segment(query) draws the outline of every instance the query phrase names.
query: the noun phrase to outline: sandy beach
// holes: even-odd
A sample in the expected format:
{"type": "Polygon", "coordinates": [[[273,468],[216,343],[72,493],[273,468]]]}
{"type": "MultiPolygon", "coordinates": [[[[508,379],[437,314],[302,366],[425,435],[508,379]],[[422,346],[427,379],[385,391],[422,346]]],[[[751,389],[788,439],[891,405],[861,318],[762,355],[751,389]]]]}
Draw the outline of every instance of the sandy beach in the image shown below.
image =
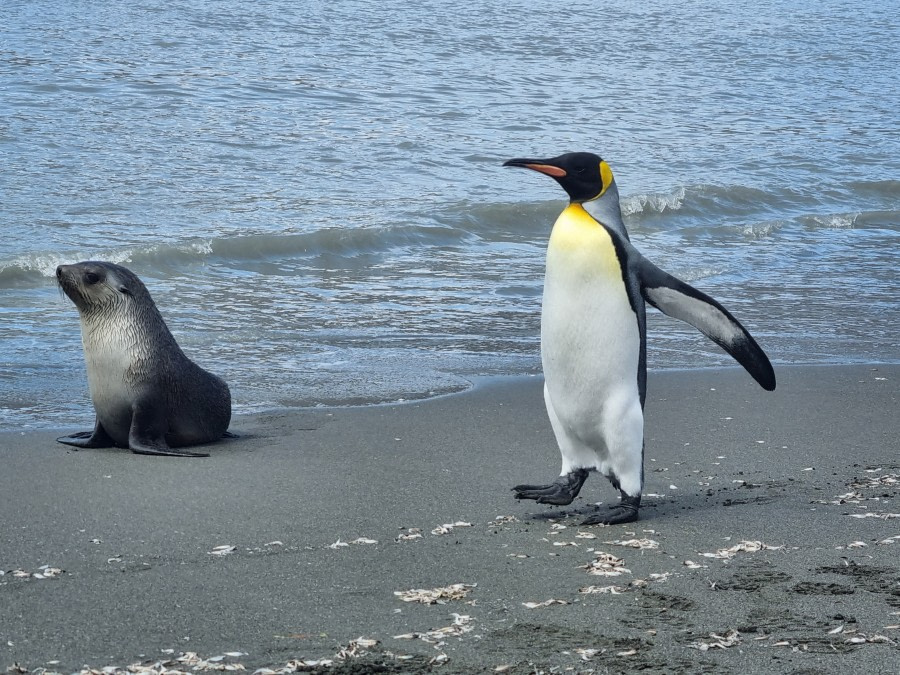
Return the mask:
{"type": "Polygon", "coordinates": [[[210,459],[143,457],[120,450],[72,450],[53,441],[71,430],[0,434],[0,666],[17,673],[37,669],[62,672],[136,664],[158,669],[320,669],[332,672],[400,672],[895,673],[900,672],[900,437],[897,420],[900,366],[778,367],[778,391],[766,394],[740,369],[651,373],[647,405],[645,498],[639,523],[609,527],[579,527],[594,503],[615,500],[617,494],[601,476],[591,476],[576,503],[562,510],[513,500],[511,486],[553,479],[560,460],[543,407],[540,378],[490,379],[461,394],[407,404],[278,412],[237,418],[231,428],[241,437],[210,446],[210,459]]]}

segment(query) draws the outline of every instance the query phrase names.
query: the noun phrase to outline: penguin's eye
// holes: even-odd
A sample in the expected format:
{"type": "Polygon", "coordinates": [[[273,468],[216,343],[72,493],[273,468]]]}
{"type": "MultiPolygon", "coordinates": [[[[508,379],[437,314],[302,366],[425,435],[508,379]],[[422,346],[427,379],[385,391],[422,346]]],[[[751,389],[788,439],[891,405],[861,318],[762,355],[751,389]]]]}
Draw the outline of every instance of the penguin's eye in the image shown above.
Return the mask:
{"type": "Polygon", "coordinates": [[[86,272],[84,276],[84,279],[87,285],[94,285],[100,281],[100,276],[93,272],[86,272]]]}

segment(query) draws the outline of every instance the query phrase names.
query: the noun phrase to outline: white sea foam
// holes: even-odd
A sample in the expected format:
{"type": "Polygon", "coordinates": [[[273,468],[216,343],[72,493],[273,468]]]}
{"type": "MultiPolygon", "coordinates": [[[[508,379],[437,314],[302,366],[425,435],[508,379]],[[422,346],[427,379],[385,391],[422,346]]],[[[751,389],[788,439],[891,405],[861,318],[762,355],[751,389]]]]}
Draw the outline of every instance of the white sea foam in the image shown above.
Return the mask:
{"type": "Polygon", "coordinates": [[[663,213],[670,211],[676,211],[682,208],[687,193],[685,187],[680,187],[670,193],[656,193],[632,195],[625,197],[621,200],[621,208],[624,216],[650,212],[663,213]]]}

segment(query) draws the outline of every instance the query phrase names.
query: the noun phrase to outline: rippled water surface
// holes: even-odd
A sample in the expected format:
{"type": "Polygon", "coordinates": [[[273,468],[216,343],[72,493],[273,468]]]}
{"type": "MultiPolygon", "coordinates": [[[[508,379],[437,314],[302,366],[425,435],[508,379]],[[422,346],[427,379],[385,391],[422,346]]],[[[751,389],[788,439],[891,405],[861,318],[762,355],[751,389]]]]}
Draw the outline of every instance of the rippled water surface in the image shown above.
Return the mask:
{"type": "MultiPolygon", "coordinates": [[[[539,372],[539,318],[544,252],[551,223],[565,203],[554,181],[499,166],[506,158],[591,149],[614,167],[632,240],[653,261],[719,299],[746,324],[777,364],[898,361],[897,263],[900,250],[900,24],[891,3],[797,2],[687,6],[683,3],[508,3],[366,2],[25,2],[6,0],[0,14],[0,429],[88,424],[91,416],[76,309],[54,286],[55,265],[87,259],[120,261],[144,279],[185,352],[230,382],[238,413],[283,406],[394,400],[459,389],[475,374],[539,372]]],[[[690,328],[653,312],[650,323],[650,368],[726,365],[730,359],[690,328]]]]}

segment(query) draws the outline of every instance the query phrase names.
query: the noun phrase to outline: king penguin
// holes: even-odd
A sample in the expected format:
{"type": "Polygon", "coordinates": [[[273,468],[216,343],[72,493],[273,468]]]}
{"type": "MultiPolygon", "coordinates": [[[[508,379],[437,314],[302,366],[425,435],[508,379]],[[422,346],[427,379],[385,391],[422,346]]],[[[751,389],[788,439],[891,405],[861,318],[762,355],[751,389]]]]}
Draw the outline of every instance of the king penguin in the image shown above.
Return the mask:
{"type": "Polygon", "coordinates": [[[736,359],[765,390],[775,390],[775,375],[769,359],[746,329],[717,301],[653,265],[631,243],[622,218],[617,187],[610,166],[594,153],[576,152],[549,159],[510,159],[503,165],[530,169],[554,178],[567,193],[570,201],[553,226],[547,251],[541,318],[541,359],[545,379],[544,400],[562,458],[561,475],[550,484],[514,486],[515,497],[555,505],[569,505],[579,493],[591,470],[603,473],[620,493],[619,504],[586,518],[583,525],[628,523],[637,520],[643,485],[643,411],[646,395],[646,334],[645,301],[666,314],[691,324],[736,359]]]}

